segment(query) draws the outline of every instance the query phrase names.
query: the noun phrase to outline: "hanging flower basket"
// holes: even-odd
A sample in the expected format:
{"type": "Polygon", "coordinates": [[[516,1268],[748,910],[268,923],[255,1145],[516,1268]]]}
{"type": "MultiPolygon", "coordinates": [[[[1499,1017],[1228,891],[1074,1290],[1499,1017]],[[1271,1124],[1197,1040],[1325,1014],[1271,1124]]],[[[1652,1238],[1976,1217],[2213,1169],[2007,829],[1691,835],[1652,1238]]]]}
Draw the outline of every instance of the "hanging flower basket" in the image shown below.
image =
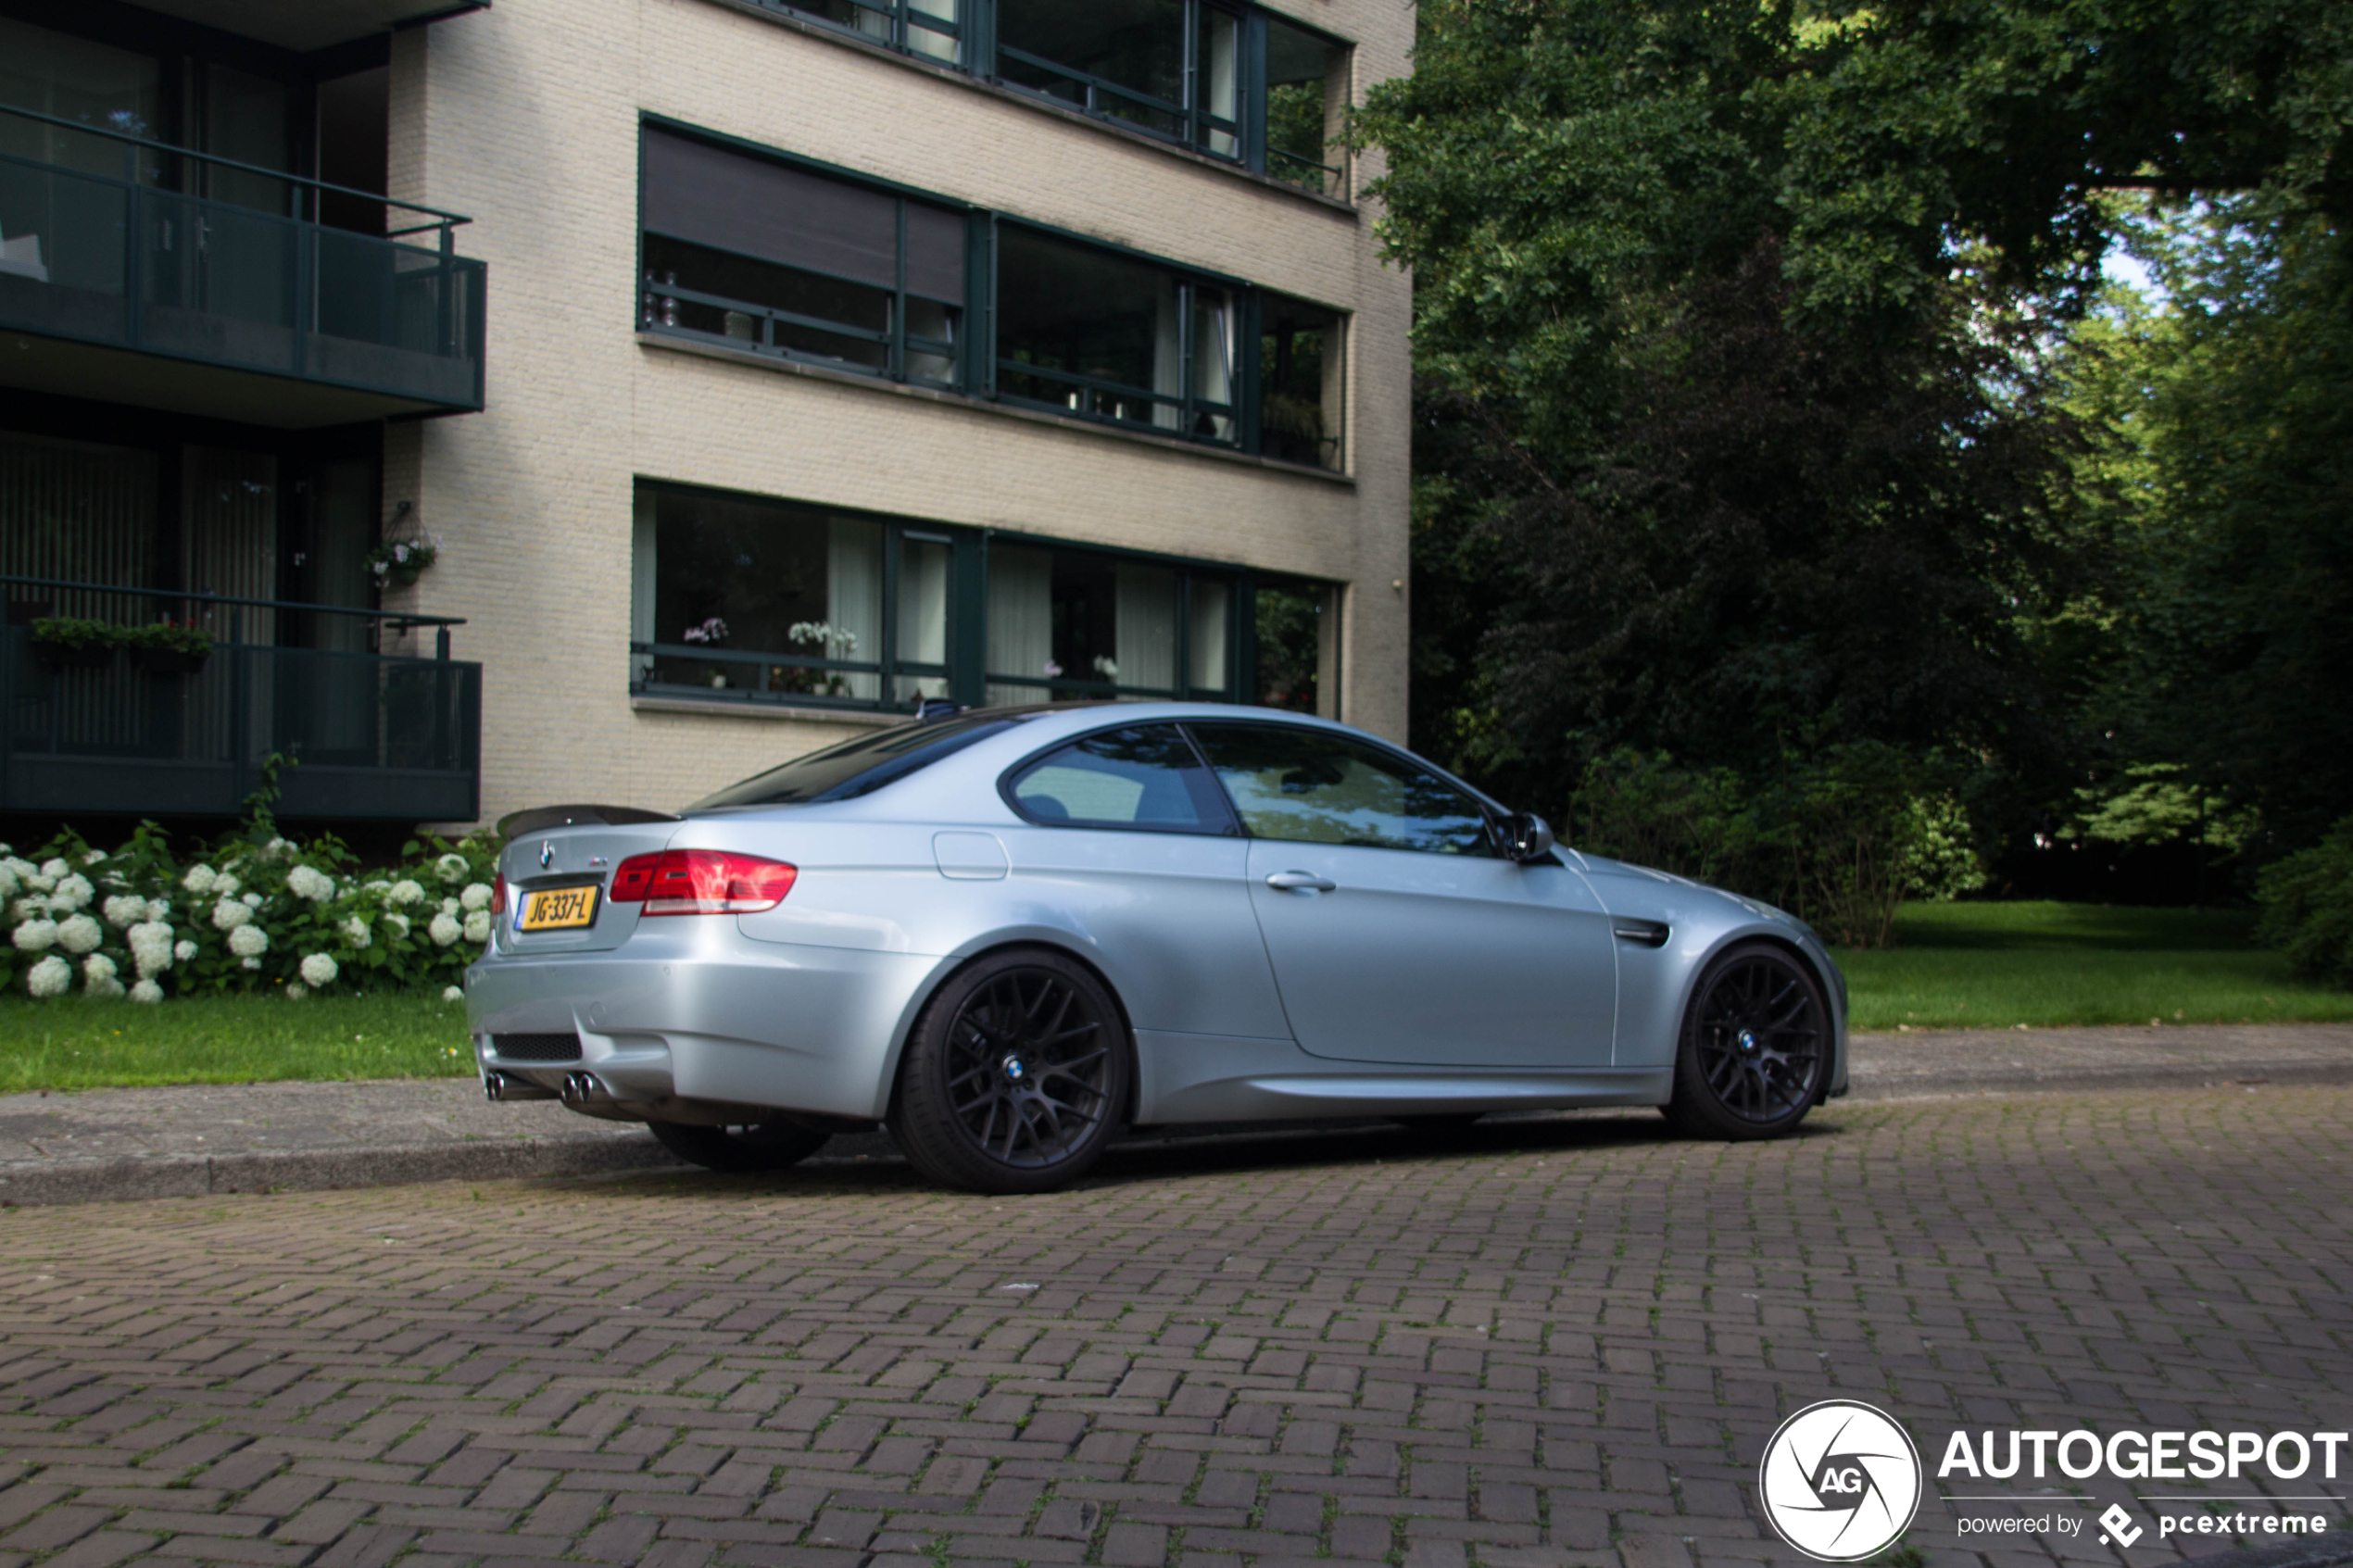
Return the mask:
{"type": "Polygon", "coordinates": [[[167,621],[145,626],[120,629],[121,642],[130,648],[134,668],[144,674],[160,678],[190,676],[201,671],[213,649],[210,636],[193,624],[179,624],[167,621]]]}
{"type": "Polygon", "coordinates": [[[437,559],[437,543],[428,536],[416,539],[384,541],[377,546],[369,553],[368,563],[379,587],[389,586],[406,587],[413,584],[437,559]]]}

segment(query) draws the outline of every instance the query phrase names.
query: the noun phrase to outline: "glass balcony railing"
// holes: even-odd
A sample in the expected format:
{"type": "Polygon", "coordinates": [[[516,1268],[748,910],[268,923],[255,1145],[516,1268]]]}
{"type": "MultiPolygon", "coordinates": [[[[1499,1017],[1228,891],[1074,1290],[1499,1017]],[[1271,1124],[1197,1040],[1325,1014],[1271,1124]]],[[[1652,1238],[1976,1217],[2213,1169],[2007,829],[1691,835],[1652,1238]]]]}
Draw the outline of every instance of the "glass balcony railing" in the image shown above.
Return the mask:
{"type": "MultiPolygon", "coordinates": [[[[381,402],[377,412],[461,412],[483,407],[485,267],[453,251],[459,216],[160,144],[104,129],[0,105],[0,329],[347,390],[381,402]],[[317,220],[321,196],[384,211],[384,235],[327,225],[317,220]]],[[[74,389],[88,391],[88,366],[74,389]]]]}
{"type": "Polygon", "coordinates": [[[0,633],[0,811],[220,818],[240,815],[273,754],[293,762],[278,771],[276,814],[288,819],[466,822],[478,814],[482,666],[449,658],[449,629],[462,621],[350,608],[0,576],[9,612],[0,633]],[[120,647],[66,647],[34,639],[33,620],[50,613],[136,627],[166,615],[206,631],[212,646],[202,658],[120,647]],[[432,657],[384,652],[385,633],[434,632],[432,657]]]}

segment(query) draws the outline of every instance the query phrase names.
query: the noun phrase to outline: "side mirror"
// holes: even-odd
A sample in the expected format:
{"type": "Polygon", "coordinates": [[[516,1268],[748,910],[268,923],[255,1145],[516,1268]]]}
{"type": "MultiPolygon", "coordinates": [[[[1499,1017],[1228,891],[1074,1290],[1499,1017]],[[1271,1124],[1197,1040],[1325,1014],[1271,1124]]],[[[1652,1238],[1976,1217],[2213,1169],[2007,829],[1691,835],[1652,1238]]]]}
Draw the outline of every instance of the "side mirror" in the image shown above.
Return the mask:
{"type": "Polygon", "coordinates": [[[1556,841],[1554,833],[1542,818],[1529,813],[1517,813],[1504,823],[1506,855],[1515,862],[1527,863],[1541,859],[1551,851],[1556,841]]]}

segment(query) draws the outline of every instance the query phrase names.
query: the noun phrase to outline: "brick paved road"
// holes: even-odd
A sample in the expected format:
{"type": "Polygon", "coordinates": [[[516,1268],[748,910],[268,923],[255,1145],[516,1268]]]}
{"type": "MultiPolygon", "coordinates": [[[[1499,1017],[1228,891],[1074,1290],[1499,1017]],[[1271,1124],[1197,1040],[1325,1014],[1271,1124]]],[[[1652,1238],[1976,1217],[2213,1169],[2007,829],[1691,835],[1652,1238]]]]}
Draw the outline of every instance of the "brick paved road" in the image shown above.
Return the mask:
{"type": "MultiPolygon", "coordinates": [[[[1484,1129],[1441,1146],[1386,1133],[1120,1153],[1084,1191],[1018,1200],[941,1196],[887,1165],[749,1181],[695,1175],[224,1198],[0,1213],[0,1562],[107,1563],[132,1555],[329,1565],[552,1560],[898,1568],[970,1562],[1239,1568],[1322,1560],[1420,1568],[1672,1568],[1795,1560],[1761,1531],[1748,1493],[1761,1443],[1782,1413],[1832,1393],[1875,1399],[1906,1421],[1932,1460],[1956,1424],[2331,1427],[2353,1418],[2352,1088],[2058,1097],[1833,1107],[1795,1141],[1744,1148],[1668,1142],[1649,1115],[1484,1129]]],[[[1914,1536],[1932,1564],[2049,1562],[2033,1539],[1965,1553],[1933,1495],[1914,1536]]],[[[2164,1562],[2154,1530],[2131,1558],[2164,1562]]]]}

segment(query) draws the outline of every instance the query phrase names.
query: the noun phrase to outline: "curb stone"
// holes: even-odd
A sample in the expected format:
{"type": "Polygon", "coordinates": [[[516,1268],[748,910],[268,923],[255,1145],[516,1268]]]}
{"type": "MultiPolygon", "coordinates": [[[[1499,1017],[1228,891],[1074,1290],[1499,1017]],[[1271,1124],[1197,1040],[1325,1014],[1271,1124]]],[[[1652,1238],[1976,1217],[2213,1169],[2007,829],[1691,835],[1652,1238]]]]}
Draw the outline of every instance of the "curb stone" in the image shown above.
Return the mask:
{"type": "Polygon", "coordinates": [[[98,1161],[65,1161],[47,1169],[17,1169],[0,1174],[0,1206],[36,1206],[207,1196],[217,1194],[365,1187],[456,1180],[587,1175],[681,1167],[650,1135],[563,1139],[535,1138],[240,1153],[215,1157],[127,1158],[98,1161]]]}

